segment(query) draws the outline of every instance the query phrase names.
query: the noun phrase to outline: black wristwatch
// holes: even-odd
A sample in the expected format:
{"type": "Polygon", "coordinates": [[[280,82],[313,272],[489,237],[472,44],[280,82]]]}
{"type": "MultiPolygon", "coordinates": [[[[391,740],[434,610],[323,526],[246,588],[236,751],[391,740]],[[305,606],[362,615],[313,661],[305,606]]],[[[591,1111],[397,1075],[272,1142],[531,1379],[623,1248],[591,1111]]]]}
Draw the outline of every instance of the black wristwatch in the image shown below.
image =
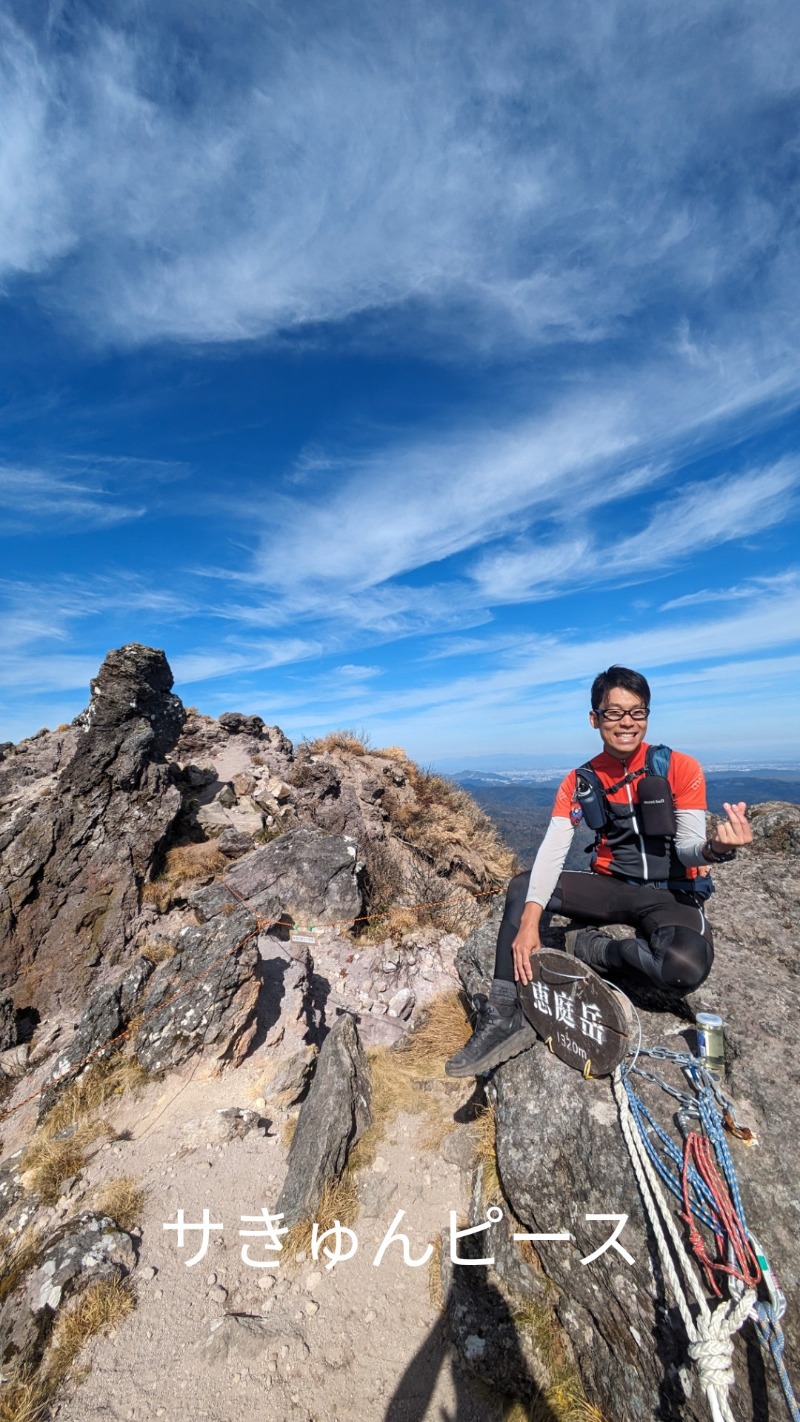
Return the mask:
{"type": "Polygon", "coordinates": [[[702,854],[704,859],[708,862],[715,864],[729,862],[736,858],[736,849],[735,847],[720,854],[714,850],[711,839],[707,839],[702,848],[702,854]]]}

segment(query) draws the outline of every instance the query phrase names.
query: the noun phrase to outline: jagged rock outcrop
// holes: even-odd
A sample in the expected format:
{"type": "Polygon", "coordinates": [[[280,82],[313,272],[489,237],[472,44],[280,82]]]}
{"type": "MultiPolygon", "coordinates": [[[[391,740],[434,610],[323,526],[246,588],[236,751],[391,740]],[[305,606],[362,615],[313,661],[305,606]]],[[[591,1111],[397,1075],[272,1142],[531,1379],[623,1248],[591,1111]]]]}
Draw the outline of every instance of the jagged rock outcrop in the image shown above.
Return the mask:
{"type": "Polygon", "coordinates": [[[67,732],[41,735],[21,745],[0,764],[0,796],[7,820],[0,836],[0,988],[12,989],[17,1007],[34,1006],[42,1016],[58,1004],[81,1004],[90,990],[99,964],[120,964],[136,928],[140,889],[182,804],[165,756],[177,740],[183,721],[183,707],[171,692],[172,676],[163,653],[133,643],[109,654],[91,685],[91,703],[67,732]]]}
{"type": "Polygon", "coordinates": [[[341,1177],[350,1150],[372,1121],[368,1067],[353,1019],[344,1013],[336,1020],[321,1049],[310,1090],[302,1106],[290,1149],[285,1180],[275,1211],[284,1214],[284,1223],[290,1227],[302,1219],[314,1219],[326,1182],[341,1177]]]}
{"type": "MultiPolygon", "coordinates": [[[[572,1240],[540,1246],[541,1273],[533,1270],[523,1291],[539,1305],[545,1284],[589,1398],[617,1422],[638,1422],[656,1415],[666,1422],[707,1419],[707,1406],[688,1361],[687,1340],[663,1281],[620,1127],[609,1080],[586,1081],[539,1045],[493,1072],[486,1086],[496,1116],[497,1160],[504,1207],[533,1232],[570,1231],[572,1240]],[[636,1262],[631,1267],[613,1249],[586,1267],[579,1262],[602,1242],[602,1226],[585,1219],[590,1214],[628,1214],[624,1243],[636,1262]]],[[[644,1045],[690,1050],[694,1047],[693,1014],[700,1010],[719,1011],[726,1021],[726,1070],[724,1087],[757,1137],[755,1146],[729,1141],[750,1225],[763,1243],[788,1298],[786,1363],[791,1377],[800,1377],[797,1319],[800,1314],[800,1250],[797,1227],[796,1142],[800,1133],[800,1102],[795,1089],[794,1045],[800,1002],[799,886],[788,857],[768,850],[765,845],[715,872],[718,889],[709,913],[715,925],[716,962],[707,983],[683,1003],[654,992],[631,975],[615,977],[638,1007],[644,1045]]],[[[784,1406],[771,1363],[764,1363],[748,1323],[735,1347],[735,1414],[743,1420],[784,1415],[784,1406]]],[[[458,966],[468,991],[486,990],[493,964],[496,917],[467,941],[458,966]]],[[[673,1119],[675,1102],[658,1089],[644,1084],[642,1090],[661,1125],[681,1144],[673,1119]]],[[[501,1249],[491,1284],[521,1290],[501,1249]]],[[[648,1061],[677,1088],[686,1086],[677,1068],[648,1061]]],[[[793,806],[775,812],[773,830],[794,824],[793,806]]],[[[476,1195],[471,1224],[485,1220],[483,1200],[476,1195]]],[[[492,1352],[491,1319],[484,1328],[487,1355],[492,1352]]],[[[557,947],[563,929],[552,926],[549,940],[557,947]]]]}
{"type": "Polygon", "coordinates": [[[214,1065],[237,1064],[244,1058],[257,1029],[257,1005],[261,982],[259,954],[254,940],[252,915],[237,906],[229,913],[217,913],[200,925],[184,927],[178,939],[177,952],[157,969],[139,1006],[142,1021],[133,1042],[136,1057],[146,1069],[154,1072],[176,1067],[201,1050],[214,1065]]]}

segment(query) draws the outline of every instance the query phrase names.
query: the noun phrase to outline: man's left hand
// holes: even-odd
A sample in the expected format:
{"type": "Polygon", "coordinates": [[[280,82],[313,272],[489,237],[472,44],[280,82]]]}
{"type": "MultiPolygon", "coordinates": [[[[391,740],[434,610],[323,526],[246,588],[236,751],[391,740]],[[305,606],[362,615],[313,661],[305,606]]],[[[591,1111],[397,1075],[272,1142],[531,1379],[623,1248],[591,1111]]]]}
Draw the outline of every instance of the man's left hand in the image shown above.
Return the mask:
{"type": "Polygon", "coordinates": [[[723,807],[726,813],[727,818],[718,824],[710,841],[712,850],[719,853],[724,853],[751,843],[753,839],[752,827],[746,817],[746,802],[731,804],[724,802],[723,807]]]}

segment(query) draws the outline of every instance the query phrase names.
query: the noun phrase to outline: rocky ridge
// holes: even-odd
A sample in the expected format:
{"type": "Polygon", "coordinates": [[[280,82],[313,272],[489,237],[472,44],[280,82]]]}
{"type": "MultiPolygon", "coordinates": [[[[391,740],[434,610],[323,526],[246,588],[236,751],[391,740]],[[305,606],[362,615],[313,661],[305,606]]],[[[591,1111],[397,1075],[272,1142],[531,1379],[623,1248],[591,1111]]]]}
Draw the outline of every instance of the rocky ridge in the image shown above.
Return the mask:
{"type": "MultiPolygon", "coordinates": [[[[123,1055],[158,1075],[269,1065],[271,1080],[252,1110],[233,1097],[218,1117],[190,1121],[176,1157],[240,1140],[256,1162],[265,1147],[276,1160],[276,1121],[305,1099],[293,1144],[273,1178],[285,1211],[298,1220],[314,1208],[326,1179],[338,1176],[368,1122],[370,1089],[360,1042],[403,1048],[434,997],[460,977],[470,996],[487,984],[495,933],[488,892],[512,867],[469,797],[413,766],[399,749],[372,752],[346,732],[295,749],[278,728],[234,712],[214,720],[179,705],[164,654],[134,645],[110,654],[93,684],[90,705],[73,725],[0,750],[0,1072],[7,1092],[0,1173],[0,1229],[12,1255],[34,1220],[40,1228],[38,1258],[1,1306],[0,1332],[5,1368],[42,1355],[56,1311],[30,1308],[43,1295],[36,1269],[65,1278],[64,1298],[96,1278],[142,1270],[142,1231],[112,1239],[103,1213],[86,1211],[84,1185],[66,1186],[54,1205],[38,1200],[21,1152],[35,1124],[85,1072],[85,1060],[119,1062],[107,1044],[124,1034],[123,1055]],[[72,1272],[73,1228],[110,1242],[81,1277],[72,1272]],[[340,1101],[331,1136],[327,1107],[340,1101]]],[[[579,1412],[584,1394],[612,1421],[705,1416],[670,1303],[663,1296],[607,1082],[586,1082],[538,1047],[495,1071],[485,1087],[496,1129],[496,1173],[457,1132],[440,1151],[460,1164],[470,1225],[483,1223],[492,1198],[504,1215],[491,1234],[495,1262],[489,1269],[453,1269],[443,1242],[442,1284],[450,1335],[473,1374],[553,1422],[572,1413],[552,1411],[554,1347],[578,1390],[569,1394],[579,1412]],[[584,1216],[611,1211],[627,1213],[636,1266],[628,1271],[613,1254],[586,1270],[578,1262],[597,1242],[584,1216]],[[521,1250],[510,1238],[515,1219],[531,1230],[570,1230],[570,1249],[521,1250]]],[[[717,927],[717,962],[708,986],[683,1006],[622,983],[638,1005],[645,1043],[690,1044],[693,1011],[720,1009],[728,1022],[726,1087],[756,1130],[759,1144],[737,1159],[749,1214],[782,1276],[792,1318],[799,1308],[793,1141],[799,1123],[785,1082],[792,1077],[791,1028],[798,1007],[797,810],[774,804],[754,808],[755,853],[720,871],[711,915],[717,927]]],[[[736,1366],[740,1417],[779,1417],[781,1404],[747,1337],[736,1366]]],[[[236,1330],[248,1307],[226,1305],[208,1347],[208,1367],[263,1346],[274,1320],[246,1343],[236,1330]]],[[[386,1418],[422,1417],[406,1407],[402,1377],[386,1418]]],[[[362,1214],[392,1198],[373,1184],[361,1190],[362,1214]]],[[[461,1388],[459,1417],[486,1412],[461,1388]]],[[[289,1330],[287,1363],[310,1346],[289,1330]]],[[[447,1110],[466,1121],[463,1093],[447,1110]]],[[[786,1356],[796,1377],[794,1330],[786,1356]]],[[[563,925],[553,925],[552,942],[563,942],[563,925]]],[[[127,1152],[121,1135],[111,1153],[127,1152]]]]}

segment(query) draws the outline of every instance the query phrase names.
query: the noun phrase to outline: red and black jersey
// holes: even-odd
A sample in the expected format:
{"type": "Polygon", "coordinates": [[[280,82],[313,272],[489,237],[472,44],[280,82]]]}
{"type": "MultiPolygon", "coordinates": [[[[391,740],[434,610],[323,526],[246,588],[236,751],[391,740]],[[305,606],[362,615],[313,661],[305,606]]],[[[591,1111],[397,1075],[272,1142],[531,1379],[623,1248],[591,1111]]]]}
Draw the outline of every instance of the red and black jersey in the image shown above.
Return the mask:
{"type": "MultiPolygon", "coordinates": [[[[621,761],[604,751],[588,762],[604,790],[608,812],[606,827],[598,833],[591,868],[598,873],[614,874],[636,881],[671,881],[696,877],[697,869],[685,867],[678,858],[672,837],[645,834],[637,816],[637,778],[622,786],[617,783],[629,773],[645,768],[647,745],[643,742],[627,761],[621,761]]],[[[706,810],[705,780],[701,767],[693,757],[672,750],[667,777],[677,810],[706,810]]],[[[554,817],[569,819],[574,826],[581,822],[582,811],[576,796],[576,773],[575,769],[566,776],[557,793],[553,810],[554,817]]]]}

